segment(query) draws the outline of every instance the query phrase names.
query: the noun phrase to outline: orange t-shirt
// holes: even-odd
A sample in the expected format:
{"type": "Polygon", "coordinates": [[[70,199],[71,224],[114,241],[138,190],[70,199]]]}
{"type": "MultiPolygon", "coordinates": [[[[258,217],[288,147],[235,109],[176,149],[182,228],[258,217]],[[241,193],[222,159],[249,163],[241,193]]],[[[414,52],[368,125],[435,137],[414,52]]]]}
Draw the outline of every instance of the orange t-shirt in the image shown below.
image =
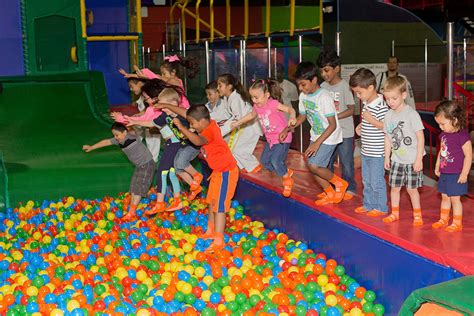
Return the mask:
{"type": "Polygon", "coordinates": [[[210,120],[210,123],[200,134],[209,142],[201,147],[202,152],[210,168],[214,171],[224,172],[233,169],[237,165],[236,161],[223,137],[222,137],[220,129],[217,124],[214,120],[210,120]]]}

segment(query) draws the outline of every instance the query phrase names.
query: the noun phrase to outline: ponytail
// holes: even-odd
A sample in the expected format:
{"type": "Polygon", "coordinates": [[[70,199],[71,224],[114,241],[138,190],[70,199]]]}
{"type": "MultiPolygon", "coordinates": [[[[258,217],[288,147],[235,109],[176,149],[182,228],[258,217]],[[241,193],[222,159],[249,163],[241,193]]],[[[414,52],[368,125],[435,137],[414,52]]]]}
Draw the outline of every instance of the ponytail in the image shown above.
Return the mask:
{"type": "Polygon", "coordinates": [[[180,55],[171,55],[165,57],[160,67],[163,67],[170,72],[174,72],[177,73],[179,69],[179,65],[187,69],[187,77],[191,79],[195,77],[199,70],[199,63],[196,58],[192,57],[184,57],[180,55]]]}
{"type": "Polygon", "coordinates": [[[220,75],[219,74],[218,81],[222,82],[227,85],[232,85],[233,89],[238,93],[239,93],[242,99],[246,102],[251,104],[251,100],[250,96],[247,91],[242,85],[233,75],[229,73],[225,73],[220,75]]]}
{"type": "Polygon", "coordinates": [[[264,93],[267,92],[270,94],[271,98],[275,99],[281,103],[282,101],[282,90],[278,82],[272,79],[268,78],[269,79],[259,79],[255,80],[250,88],[251,89],[261,89],[264,93]]]}

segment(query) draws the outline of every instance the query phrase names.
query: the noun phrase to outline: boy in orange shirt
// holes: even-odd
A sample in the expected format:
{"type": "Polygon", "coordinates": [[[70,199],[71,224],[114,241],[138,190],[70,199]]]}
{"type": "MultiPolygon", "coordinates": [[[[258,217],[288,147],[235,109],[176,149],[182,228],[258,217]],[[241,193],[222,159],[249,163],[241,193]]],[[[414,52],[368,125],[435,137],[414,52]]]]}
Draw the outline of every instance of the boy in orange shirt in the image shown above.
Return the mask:
{"type": "Polygon", "coordinates": [[[192,105],[188,110],[167,104],[158,104],[167,108],[188,120],[191,128],[195,130],[197,134],[186,128],[178,119],[174,119],[175,126],[196,146],[201,146],[202,153],[212,172],[208,191],[206,201],[209,205],[209,213],[208,228],[202,238],[215,239],[207,251],[215,251],[224,247],[224,232],[226,220],[226,214],[230,208],[231,200],[234,195],[239,176],[239,172],[236,161],[221,134],[220,129],[216,122],[210,119],[210,115],[206,106],[202,105],[192,105]]]}

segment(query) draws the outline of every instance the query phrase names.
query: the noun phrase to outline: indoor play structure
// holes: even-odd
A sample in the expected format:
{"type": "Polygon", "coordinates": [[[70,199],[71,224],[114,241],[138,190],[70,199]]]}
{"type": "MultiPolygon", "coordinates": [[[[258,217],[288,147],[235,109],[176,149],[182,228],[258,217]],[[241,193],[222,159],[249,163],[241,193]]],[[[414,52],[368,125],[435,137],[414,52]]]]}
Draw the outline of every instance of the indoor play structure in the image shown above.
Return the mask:
{"type": "MultiPolygon", "coordinates": [[[[227,248],[211,256],[204,251],[210,243],[198,237],[207,226],[207,206],[201,197],[176,212],[126,223],[119,220],[128,202],[125,194],[133,168],[115,147],[86,155],[80,150],[83,144],[111,136],[109,110],[111,106],[130,103],[131,96],[126,82],[116,70],[138,64],[157,70],[163,56],[175,52],[202,60],[200,76],[185,83],[191,102],[203,102],[202,87],[224,70],[233,72],[245,83],[256,77],[275,76],[277,64],[283,64],[287,78],[300,60],[313,60],[324,47],[337,50],[349,65],[374,63],[383,64],[389,52],[395,52],[410,63],[419,65],[419,87],[429,86],[427,77],[441,74],[439,64],[447,60],[446,92],[440,85],[432,84],[432,93],[419,93],[421,110],[429,117],[433,95],[464,98],[466,108],[471,109],[474,99],[469,91],[470,73],[467,69],[472,47],[466,43],[445,43],[416,17],[390,4],[366,0],[364,13],[350,1],[327,2],[322,0],[317,6],[299,7],[292,0],[289,7],[251,6],[247,0],[238,9],[229,5],[215,8],[212,2],[173,1],[171,6],[149,7],[147,17],[142,18],[141,0],[53,0],[45,2],[24,0],[8,2],[0,13],[0,27],[6,31],[0,41],[6,49],[0,64],[0,183],[0,315],[318,315],[412,315],[427,302],[463,315],[474,314],[474,287],[471,275],[474,270],[472,246],[474,240],[473,199],[464,200],[466,216],[464,231],[454,236],[431,230],[429,223],[414,231],[407,217],[390,226],[351,211],[360,203],[360,196],[333,207],[315,207],[313,202],[316,190],[299,152],[307,141],[304,130],[299,130],[288,166],[295,170],[296,186],[292,198],[286,200],[278,192],[278,185],[270,175],[242,174],[231,210],[226,234],[227,248]],[[390,31],[399,27],[402,31],[385,34],[391,40],[379,53],[371,46],[357,58],[356,32],[369,29],[383,20],[390,31]],[[162,10],[170,22],[165,45],[156,46],[142,29],[162,10]],[[403,32],[409,30],[421,36],[409,43],[403,41],[403,32]],[[303,19],[305,13],[314,16],[315,9],[319,19],[303,19]]],[[[423,187],[425,222],[430,223],[438,216],[439,198],[435,188],[423,187]]],[[[428,155],[436,155],[436,129],[432,121],[426,120],[428,155]]],[[[154,190],[140,202],[139,215],[152,206],[154,190]]]]}

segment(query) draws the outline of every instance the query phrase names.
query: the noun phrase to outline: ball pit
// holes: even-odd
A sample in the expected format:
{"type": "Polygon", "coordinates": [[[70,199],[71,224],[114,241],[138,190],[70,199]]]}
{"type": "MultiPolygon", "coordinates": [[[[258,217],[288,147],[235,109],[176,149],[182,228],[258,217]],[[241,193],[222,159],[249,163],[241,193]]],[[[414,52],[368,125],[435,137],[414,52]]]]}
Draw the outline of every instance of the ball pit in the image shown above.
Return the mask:
{"type": "MultiPolygon", "coordinates": [[[[384,307],[376,302],[376,293],[366,289],[348,275],[342,265],[320,253],[315,253],[303,242],[291,240],[286,234],[265,228],[261,222],[253,221],[243,213],[243,207],[233,200],[227,223],[225,239],[227,246],[221,251],[211,254],[204,252],[212,241],[198,238],[207,227],[207,210],[203,199],[197,199],[179,211],[131,222],[123,222],[120,218],[128,200],[123,193],[116,198],[106,197],[101,200],[82,200],[68,197],[56,202],[46,201],[40,203],[31,201],[0,215],[0,313],[8,315],[139,315],[314,315],[376,315],[384,315],[384,307]]],[[[138,212],[141,217],[153,195],[148,199],[143,199],[138,212]]]]}

